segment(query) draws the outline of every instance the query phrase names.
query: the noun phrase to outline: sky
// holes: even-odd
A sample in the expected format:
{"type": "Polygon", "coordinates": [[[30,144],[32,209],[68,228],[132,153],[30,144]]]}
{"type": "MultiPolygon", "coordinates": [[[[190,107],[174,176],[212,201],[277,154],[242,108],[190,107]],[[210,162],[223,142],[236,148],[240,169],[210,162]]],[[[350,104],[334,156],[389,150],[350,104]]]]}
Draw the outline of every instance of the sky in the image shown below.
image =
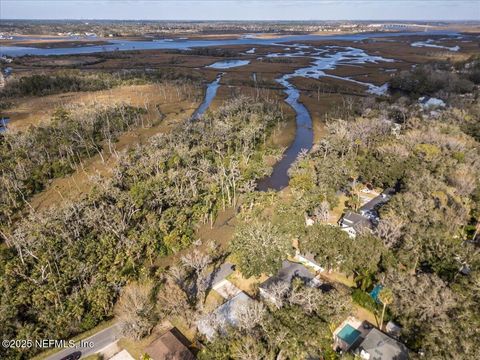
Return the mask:
{"type": "Polygon", "coordinates": [[[316,0],[0,0],[0,19],[84,19],[181,20],[480,20],[480,0],[316,0]]]}

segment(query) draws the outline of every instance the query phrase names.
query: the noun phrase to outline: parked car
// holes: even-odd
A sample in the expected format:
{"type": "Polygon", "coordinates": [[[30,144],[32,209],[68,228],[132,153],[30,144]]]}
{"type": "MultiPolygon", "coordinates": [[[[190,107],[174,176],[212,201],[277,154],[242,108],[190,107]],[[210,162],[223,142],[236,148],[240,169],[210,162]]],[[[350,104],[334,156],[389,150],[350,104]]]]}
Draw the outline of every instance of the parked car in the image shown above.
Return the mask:
{"type": "Polygon", "coordinates": [[[81,351],[76,351],[60,359],[63,360],[76,360],[80,359],[81,355],[82,355],[81,351]]]}

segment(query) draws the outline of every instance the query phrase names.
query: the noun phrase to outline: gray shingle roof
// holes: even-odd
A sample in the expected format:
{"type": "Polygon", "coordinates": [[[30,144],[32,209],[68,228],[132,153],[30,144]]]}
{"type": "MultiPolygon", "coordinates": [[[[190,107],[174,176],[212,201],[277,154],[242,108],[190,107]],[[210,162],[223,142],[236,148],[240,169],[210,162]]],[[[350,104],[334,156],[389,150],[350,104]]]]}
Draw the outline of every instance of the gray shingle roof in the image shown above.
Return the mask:
{"type": "Polygon", "coordinates": [[[368,218],[356,213],[349,211],[347,211],[344,215],[341,220],[341,224],[344,226],[351,227],[366,226],[370,226],[370,221],[368,218]]]}
{"type": "Polygon", "coordinates": [[[314,277],[310,272],[303,264],[294,263],[286,260],[282,262],[282,267],[276,275],[271,277],[265,281],[260,285],[261,288],[266,289],[271,285],[278,282],[287,282],[289,285],[294,277],[299,277],[305,282],[311,281],[314,277]]]}
{"type": "Polygon", "coordinates": [[[369,360],[408,360],[408,350],[405,345],[390,337],[374,327],[366,336],[362,342],[361,342],[356,350],[359,354],[363,350],[369,354],[370,356],[369,360]]]}

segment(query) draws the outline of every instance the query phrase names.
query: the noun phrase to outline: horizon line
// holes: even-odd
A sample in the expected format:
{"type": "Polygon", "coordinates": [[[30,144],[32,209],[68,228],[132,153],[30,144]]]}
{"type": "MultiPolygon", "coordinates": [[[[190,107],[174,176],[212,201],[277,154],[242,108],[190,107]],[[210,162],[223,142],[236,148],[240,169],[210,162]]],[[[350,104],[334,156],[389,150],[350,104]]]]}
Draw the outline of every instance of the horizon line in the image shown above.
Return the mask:
{"type": "Polygon", "coordinates": [[[30,20],[37,21],[56,21],[54,20],[63,21],[69,20],[80,21],[87,21],[85,20],[94,21],[166,21],[189,22],[214,22],[218,21],[229,22],[291,22],[295,21],[300,22],[318,22],[335,21],[358,22],[396,22],[400,21],[413,22],[448,22],[452,23],[457,22],[472,22],[480,24],[480,20],[474,19],[395,19],[288,19],[290,20],[282,19],[234,19],[236,20],[230,19],[155,19],[133,18],[118,19],[110,18],[5,18],[0,19],[0,23],[6,21],[19,20],[26,21],[30,20]]]}

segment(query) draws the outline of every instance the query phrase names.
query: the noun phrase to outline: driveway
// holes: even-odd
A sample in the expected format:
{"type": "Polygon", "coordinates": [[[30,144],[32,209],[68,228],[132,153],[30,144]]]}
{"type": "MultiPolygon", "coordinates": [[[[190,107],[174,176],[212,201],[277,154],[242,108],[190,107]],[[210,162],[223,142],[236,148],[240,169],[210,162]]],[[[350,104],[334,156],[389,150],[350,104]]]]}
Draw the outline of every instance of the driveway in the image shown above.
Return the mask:
{"type": "Polygon", "coordinates": [[[214,288],[216,284],[222,281],[232,273],[234,272],[234,265],[230,263],[224,263],[217,269],[213,271],[208,275],[210,278],[209,280],[212,287],[213,288],[214,288]]]}
{"type": "Polygon", "coordinates": [[[213,289],[217,292],[224,298],[227,300],[231,299],[237,295],[242,292],[241,290],[234,285],[229,281],[225,279],[218,283],[213,286],[213,289]]]}

